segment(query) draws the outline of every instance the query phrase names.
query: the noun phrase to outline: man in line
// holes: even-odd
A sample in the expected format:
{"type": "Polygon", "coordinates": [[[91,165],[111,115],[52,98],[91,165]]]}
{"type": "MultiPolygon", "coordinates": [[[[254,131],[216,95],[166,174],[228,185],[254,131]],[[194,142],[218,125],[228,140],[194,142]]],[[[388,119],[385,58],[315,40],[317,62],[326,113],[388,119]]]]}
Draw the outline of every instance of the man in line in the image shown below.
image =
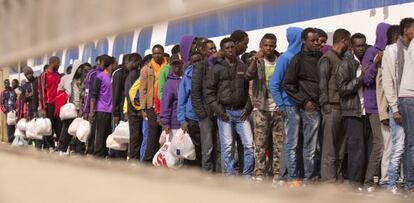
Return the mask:
{"type": "Polygon", "coordinates": [[[60,82],[60,76],[58,72],[59,67],[61,62],[59,58],[53,55],[49,60],[49,64],[47,67],[46,71],[42,73],[39,77],[38,82],[38,102],[39,106],[38,110],[40,117],[47,117],[51,120],[52,126],[53,131],[51,136],[43,136],[44,148],[48,148],[50,150],[54,150],[55,146],[55,143],[53,135],[55,132],[58,141],[61,128],[60,130],[59,118],[54,116],[55,108],[55,103],[57,92],[58,85],[60,82]]]}
{"type": "MultiPolygon", "coordinates": [[[[283,82],[283,86],[288,94],[289,98],[293,100],[298,108],[299,114],[302,121],[303,145],[304,175],[304,182],[313,182],[318,174],[316,170],[315,161],[316,156],[315,154],[320,122],[319,91],[318,61],[321,56],[317,31],[312,28],[307,28],[301,33],[301,38],[303,46],[301,52],[295,55],[289,65],[283,82]]],[[[299,137],[297,132],[293,139],[294,141],[291,149],[291,153],[297,150],[299,137]]]]}
{"type": "Polygon", "coordinates": [[[366,161],[366,152],[365,139],[370,131],[369,128],[369,120],[366,114],[365,107],[365,102],[362,89],[363,75],[361,61],[365,53],[366,47],[366,39],[363,34],[357,33],[352,36],[351,39],[352,52],[340,63],[336,71],[336,79],[340,100],[342,116],[344,118],[345,134],[348,152],[348,177],[352,186],[360,189],[364,180],[366,161]]]}
{"type": "Polygon", "coordinates": [[[158,44],[153,46],[152,51],[152,58],[149,64],[141,70],[140,79],[140,98],[141,108],[143,108],[142,114],[144,119],[148,120],[148,129],[149,133],[144,158],[143,160],[146,162],[151,162],[153,157],[156,153],[159,148],[159,143],[158,143],[161,132],[161,127],[158,122],[157,116],[159,115],[160,109],[160,102],[157,94],[158,90],[158,79],[161,67],[168,63],[164,56],[164,47],[158,44]]]}
{"type": "Polygon", "coordinates": [[[275,65],[277,61],[277,57],[275,53],[276,44],[277,40],[274,34],[267,33],[262,38],[260,44],[260,50],[252,59],[247,72],[248,79],[253,81],[252,88],[252,103],[254,108],[253,113],[255,148],[255,163],[254,180],[260,182],[264,180],[266,166],[265,163],[267,149],[273,149],[272,155],[273,155],[272,171],[273,175],[273,182],[276,183],[278,179],[280,168],[279,166],[283,140],[283,118],[276,110],[276,105],[270,94],[269,87],[269,81],[275,70],[275,65]]]}
{"type": "MultiPolygon", "coordinates": [[[[10,85],[10,81],[11,80],[8,79],[4,80],[4,86],[5,88],[3,92],[1,93],[0,98],[0,106],[2,111],[6,116],[7,118],[7,114],[11,111],[15,111],[16,107],[16,103],[17,97],[16,93],[10,85]]],[[[13,142],[14,138],[15,125],[8,125],[7,123],[7,128],[8,142],[11,144],[13,142]]]]}
{"type": "Polygon", "coordinates": [[[125,81],[131,70],[129,69],[128,69],[127,65],[129,61],[129,54],[124,54],[122,63],[117,70],[114,71],[112,75],[112,95],[113,111],[112,109],[113,121],[115,125],[119,125],[120,120],[124,119],[125,115],[123,115],[122,108],[124,104],[125,97],[124,93],[125,81]]]}
{"type": "Polygon", "coordinates": [[[340,99],[338,91],[335,70],[336,67],[341,63],[343,56],[348,49],[351,35],[346,29],[338,29],[334,32],[333,41],[333,46],[327,53],[323,55],[319,62],[319,74],[320,78],[319,85],[320,93],[319,104],[320,104],[323,117],[322,123],[323,137],[321,168],[321,179],[325,182],[334,182],[341,179],[341,167],[345,149],[344,140],[343,122],[340,104],[340,99]]]}
{"type": "Polygon", "coordinates": [[[245,77],[247,66],[237,60],[235,44],[234,40],[230,38],[224,38],[219,45],[224,52],[224,60],[220,60],[213,68],[211,73],[211,77],[206,90],[206,98],[207,102],[218,116],[218,125],[221,145],[222,157],[225,167],[227,175],[235,175],[233,149],[233,133],[233,129],[238,133],[242,141],[244,156],[243,176],[251,177],[254,169],[253,144],[253,138],[250,124],[247,120],[252,108],[250,98],[248,95],[248,81],[245,77]]]}

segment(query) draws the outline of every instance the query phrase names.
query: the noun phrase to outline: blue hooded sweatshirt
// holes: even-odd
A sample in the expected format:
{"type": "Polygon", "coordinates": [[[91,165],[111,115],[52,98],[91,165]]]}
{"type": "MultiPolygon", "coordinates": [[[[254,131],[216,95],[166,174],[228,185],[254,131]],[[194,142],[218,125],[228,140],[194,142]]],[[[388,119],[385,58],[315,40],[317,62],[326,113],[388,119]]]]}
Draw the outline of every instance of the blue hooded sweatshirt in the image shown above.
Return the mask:
{"type": "Polygon", "coordinates": [[[177,115],[178,120],[182,125],[186,120],[186,118],[191,120],[198,121],[198,117],[194,111],[193,110],[191,100],[191,81],[193,69],[193,65],[190,65],[185,69],[182,80],[181,80],[178,92],[178,96],[177,115]]]}
{"type": "Polygon", "coordinates": [[[287,30],[287,38],[289,45],[287,51],[282,54],[279,58],[275,66],[275,71],[271,78],[269,82],[269,86],[270,92],[277,106],[281,111],[285,111],[287,106],[293,106],[296,104],[288,96],[286,92],[282,86],[285,75],[289,64],[291,60],[296,54],[300,52],[302,45],[301,38],[301,34],[303,30],[302,28],[294,27],[289,27],[287,30]]]}

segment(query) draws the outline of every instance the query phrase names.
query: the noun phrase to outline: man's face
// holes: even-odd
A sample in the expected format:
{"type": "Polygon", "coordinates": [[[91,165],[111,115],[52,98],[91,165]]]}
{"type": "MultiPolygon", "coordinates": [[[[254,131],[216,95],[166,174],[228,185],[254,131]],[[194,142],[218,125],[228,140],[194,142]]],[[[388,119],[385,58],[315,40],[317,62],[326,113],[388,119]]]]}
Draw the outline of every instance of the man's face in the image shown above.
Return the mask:
{"type": "Polygon", "coordinates": [[[265,56],[272,55],[276,47],[276,40],[268,39],[262,39],[261,44],[260,42],[260,47],[263,52],[263,53],[265,56]]]}
{"type": "Polygon", "coordinates": [[[245,53],[248,47],[249,39],[249,37],[245,37],[241,42],[237,42],[236,47],[236,54],[239,55],[245,53]]]}
{"type": "Polygon", "coordinates": [[[162,49],[160,48],[154,48],[152,51],[152,55],[155,62],[159,64],[161,64],[163,61],[163,57],[164,53],[162,49]]]}
{"type": "Polygon", "coordinates": [[[5,88],[10,88],[10,82],[7,78],[5,81],[4,79],[4,84],[5,88]]]}
{"type": "Polygon", "coordinates": [[[60,60],[56,62],[52,64],[51,63],[53,70],[53,71],[57,71],[59,68],[61,63],[60,60]]]}
{"type": "Polygon", "coordinates": [[[24,73],[24,74],[28,81],[33,81],[34,77],[33,75],[33,71],[31,70],[27,71],[24,73]]]}
{"type": "Polygon", "coordinates": [[[349,38],[341,40],[341,42],[343,46],[341,54],[344,54],[347,50],[348,52],[348,50],[350,46],[350,36],[349,38]]]}
{"type": "Polygon", "coordinates": [[[180,61],[174,61],[174,62],[170,64],[173,72],[176,76],[182,76],[183,70],[183,63],[180,61]]]}
{"type": "Polygon", "coordinates": [[[19,85],[19,84],[18,80],[13,80],[12,83],[12,88],[14,89],[18,87],[19,85]]]}
{"type": "Polygon", "coordinates": [[[412,25],[410,27],[405,29],[404,34],[409,40],[410,42],[414,37],[414,24],[410,24],[412,25]]]}
{"type": "Polygon", "coordinates": [[[319,43],[320,48],[324,47],[325,46],[327,42],[327,38],[325,37],[319,37],[318,41],[319,43]]]}
{"type": "Polygon", "coordinates": [[[236,50],[235,43],[230,41],[223,44],[224,57],[228,59],[234,59],[236,56],[236,50]]]}
{"type": "Polygon", "coordinates": [[[128,64],[127,62],[126,66],[129,70],[133,70],[138,68],[139,66],[139,61],[137,60],[133,60],[135,61],[128,61],[128,64]]]}
{"type": "Polygon", "coordinates": [[[217,51],[217,49],[214,43],[210,42],[211,43],[207,43],[206,46],[207,51],[208,55],[209,56],[210,56],[216,53],[217,51]]]}
{"type": "Polygon", "coordinates": [[[361,59],[364,55],[366,50],[366,39],[364,38],[354,38],[352,44],[352,50],[355,55],[359,58],[361,59]]]}
{"type": "Polygon", "coordinates": [[[304,46],[305,49],[312,52],[320,50],[319,39],[318,34],[314,32],[308,32],[307,35],[306,39],[302,40],[302,42],[304,46]]]}

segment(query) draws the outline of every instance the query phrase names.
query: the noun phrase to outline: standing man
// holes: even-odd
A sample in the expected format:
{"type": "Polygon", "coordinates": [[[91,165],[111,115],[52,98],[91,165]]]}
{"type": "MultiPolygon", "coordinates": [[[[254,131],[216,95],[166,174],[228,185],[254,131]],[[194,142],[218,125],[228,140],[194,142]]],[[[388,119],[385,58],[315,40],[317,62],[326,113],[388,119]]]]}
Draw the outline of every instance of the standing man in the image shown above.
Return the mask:
{"type": "MultiPolygon", "coordinates": [[[[386,187],[394,194],[398,194],[397,181],[399,178],[399,170],[402,158],[406,190],[413,187],[412,175],[409,172],[409,167],[411,167],[412,159],[411,151],[408,138],[413,136],[403,132],[409,133],[403,127],[403,122],[410,121],[410,115],[406,114],[407,121],[401,114],[401,112],[407,113],[410,110],[406,108],[408,103],[401,105],[400,102],[407,101],[403,96],[400,100],[400,90],[404,89],[403,92],[407,97],[409,92],[406,88],[409,79],[405,77],[404,66],[406,60],[409,60],[408,47],[414,36],[414,18],[403,18],[400,23],[400,37],[396,43],[386,47],[382,60],[383,72],[383,87],[385,95],[387,99],[390,111],[389,115],[391,132],[392,146],[388,171],[389,179],[386,187]],[[404,72],[404,83],[401,82],[403,74],[404,72]],[[403,84],[404,88],[399,89],[403,84]]],[[[405,125],[406,129],[409,130],[412,123],[405,125]]],[[[407,71],[407,76],[410,76],[410,71],[407,71]]]]}
{"type": "Polygon", "coordinates": [[[269,87],[269,81],[275,70],[275,66],[277,61],[277,57],[275,53],[276,44],[277,40],[274,34],[267,33],[262,38],[260,44],[260,51],[254,56],[248,68],[247,75],[248,79],[253,80],[252,89],[252,103],[254,108],[253,113],[255,148],[255,163],[254,180],[260,182],[264,180],[266,166],[265,163],[267,149],[273,149],[273,159],[272,168],[274,177],[273,178],[273,182],[277,182],[279,174],[280,168],[279,166],[283,140],[283,118],[276,110],[276,105],[270,94],[269,87]]]}
{"type": "MultiPolygon", "coordinates": [[[[14,90],[10,85],[10,81],[11,80],[7,79],[5,80],[4,81],[4,86],[5,88],[0,97],[1,101],[1,102],[0,106],[2,111],[6,116],[7,118],[7,114],[11,111],[13,111],[17,108],[16,107],[17,96],[14,90]]],[[[15,125],[7,125],[8,142],[11,144],[13,142],[14,138],[15,125]]]]}
{"type": "MultiPolygon", "coordinates": [[[[301,52],[295,55],[289,65],[283,82],[283,86],[288,94],[289,98],[293,100],[298,108],[302,122],[303,144],[304,176],[304,182],[314,182],[317,175],[315,163],[316,154],[315,154],[320,123],[319,90],[318,61],[321,56],[317,31],[312,28],[307,28],[301,33],[301,38],[303,46],[301,52]]],[[[298,145],[299,134],[295,134],[296,136],[294,139],[295,152],[298,145]]]]}
{"type": "Polygon", "coordinates": [[[141,108],[143,108],[142,114],[144,119],[148,120],[148,129],[149,133],[144,157],[144,162],[151,162],[153,157],[156,153],[159,148],[159,137],[161,133],[161,127],[158,122],[158,117],[160,110],[160,102],[158,96],[158,79],[161,68],[163,65],[167,64],[167,60],[163,57],[164,55],[164,48],[158,44],[152,47],[152,58],[149,64],[144,67],[141,71],[140,79],[140,100],[141,108]]]}
{"type": "Polygon", "coordinates": [[[106,140],[109,135],[112,131],[112,95],[111,72],[112,66],[114,62],[113,58],[107,55],[103,55],[100,60],[103,71],[97,74],[92,86],[91,93],[90,106],[89,119],[91,123],[96,122],[96,129],[91,129],[96,131],[94,145],[94,153],[93,153],[96,157],[105,158],[108,154],[108,150],[106,147],[106,140]]]}
{"type": "Polygon", "coordinates": [[[379,174],[380,165],[382,156],[383,148],[383,139],[381,131],[381,123],[379,118],[377,102],[376,97],[376,78],[379,66],[381,66],[381,62],[383,53],[388,41],[387,35],[387,31],[391,25],[385,23],[381,23],[377,25],[376,34],[376,44],[372,47],[368,48],[362,61],[362,65],[367,67],[366,73],[364,74],[363,87],[365,106],[366,112],[369,119],[372,133],[372,137],[368,136],[369,137],[368,144],[373,146],[371,150],[370,150],[367,168],[366,171],[364,185],[368,192],[372,192],[375,188],[374,181],[374,176],[379,174]]]}
{"type": "Polygon", "coordinates": [[[227,175],[235,175],[233,149],[233,130],[237,131],[242,141],[244,156],[243,176],[251,177],[254,169],[253,144],[253,138],[250,124],[247,120],[252,109],[250,98],[248,95],[248,81],[245,77],[247,69],[247,66],[237,60],[235,44],[234,40],[230,38],[224,38],[220,44],[221,49],[224,50],[224,60],[220,60],[211,71],[211,77],[206,90],[206,98],[207,102],[218,116],[218,125],[221,145],[222,157],[225,167],[227,175]]]}
{"type": "Polygon", "coordinates": [[[124,54],[122,63],[117,70],[114,71],[112,75],[112,101],[113,107],[112,111],[113,119],[114,124],[117,125],[119,124],[120,120],[123,120],[125,115],[123,115],[122,108],[124,105],[125,96],[124,92],[125,82],[128,75],[131,70],[127,67],[127,65],[129,61],[129,54],[124,54]]]}
{"type": "Polygon", "coordinates": [[[246,51],[248,47],[249,39],[248,34],[244,31],[240,30],[236,30],[235,32],[234,30],[230,36],[230,38],[234,40],[235,42],[236,55],[238,58],[239,61],[240,59],[240,55],[241,55],[246,52],[246,51]]]}
{"type": "Polygon", "coordinates": [[[282,83],[285,77],[288,66],[294,56],[300,52],[302,45],[301,38],[302,28],[292,27],[287,28],[287,37],[289,44],[287,51],[280,56],[276,64],[276,69],[269,83],[269,88],[272,96],[276,104],[276,111],[281,114],[284,120],[284,130],[285,136],[283,146],[283,153],[281,168],[279,182],[281,185],[285,181],[283,177],[287,171],[289,183],[291,187],[300,187],[302,182],[298,180],[297,160],[296,156],[297,153],[295,143],[296,143],[295,139],[299,131],[299,115],[294,103],[288,96],[284,88],[282,88],[282,83]],[[285,170],[282,166],[286,166],[285,170]]]}
{"type": "Polygon", "coordinates": [[[35,88],[35,79],[33,71],[31,67],[26,66],[23,70],[23,72],[25,76],[28,81],[22,86],[22,90],[21,99],[24,104],[25,102],[25,110],[27,107],[27,111],[23,114],[22,118],[26,118],[29,120],[35,117],[37,110],[37,105],[33,104],[36,102],[36,97],[34,96],[35,88]]]}
{"type": "Polygon", "coordinates": [[[352,55],[345,58],[338,66],[336,72],[337,85],[340,98],[341,110],[344,120],[346,143],[347,141],[348,161],[348,177],[352,186],[359,188],[361,187],[364,180],[366,161],[366,154],[365,137],[367,137],[369,132],[369,120],[366,114],[365,105],[365,100],[363,96],[362,85],[364,74],[363,76],[361,61],[365,53],[366,47],[366,39],[364,35],[358,32],[351,37],[352,55]]]}
{"type": "Polygon", "coordinates": [[[57,92],[58,85],[60,82],[60,76],[58,72],[59,67],[61,62],[57,56],[52,56],[49,60],[49,64],[47,67],[46,71],[42,73],[39,77],[38,82],[38,106],[39,104],[38,110],[40,117],[47,117],[51,120],[52,126],[53,131],[51,136],[43,136],[44,148],[48,148],[50,150],[54,150],[55,146],[55,143],[53,135],[55,132],[58,141],[60,133],[59,122],[60,122],[59,118],[54,116],[55,108],[55,103],[57,92]]]}
{"type": "Polygon", "coordinates": [[[344,137],[343,122],[340,103],[340,99],[337,85],[336,74],[336,67],[341,63],[343,56],[348,49],[351,35],[346,29],[338,29],[334,32],[333,41],[333,46],[327,53],[323,55],[319,62],[319,74],[320,78],[319,85],[320,93],[319,104],[320,102],[323,118],[322,123],[323,135],[324,135],[323,139],[321,167],[321,180],[327,182],[334,182],[340,178],[342,161],[344,154],[344,137]]]}

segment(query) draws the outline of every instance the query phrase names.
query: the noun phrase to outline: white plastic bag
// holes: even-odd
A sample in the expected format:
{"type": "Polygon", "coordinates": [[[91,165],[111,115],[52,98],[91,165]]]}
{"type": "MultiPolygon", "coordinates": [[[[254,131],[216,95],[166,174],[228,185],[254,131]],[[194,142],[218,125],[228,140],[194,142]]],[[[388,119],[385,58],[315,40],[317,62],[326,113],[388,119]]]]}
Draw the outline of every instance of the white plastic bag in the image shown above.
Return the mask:
{"type": "Polygon", "coordinates": [[[28,144],[28,143],[24,138],[24,136],[21,136],[18,134],[22,133],[19,129],[16,129],[15,133],[15,137],[12,143],[12,145],[17,146],[27,146],[28,144]],[[16,133],[18,131],[19,131],[21,132],[17,133],[17,136],[16,133]]]}
{"type": "Polygon", "coordinates": [[[166,130],[162,131],[161,136],[160,134],[159,142],[160,146],[161,146],[167,142],[168,139],[169,141],[170,134],[172,133],[168,134],[164,131],[166,130]]]}
{"type": "Polygon", "coordinates": [[[117,127],[115,129],[113,133],[113,139],[117,142],[121,144],[125,144],[129,143],[129,135],[130,137],[129,130],[129,123],[127,122],[121,121],[117,127]]]}
{"type": "Polygon", "coordinates": [[[16,116],[16,112],[15,111],[11,111],[7,113],[7,125],[16,125],[16,120],[17,120],[16,116]]]}
{"type": "Polygon", "coordinates": [[[36,119],[33,119],[27,123],[26,137],[32,139],[40,140],[44,138],[43,137],[38,135],[37,134],[35,130],[35,123],[36,119]]]}
{"type": "Polygon", "coordinates": [[[77,113],[76,106],[72,103],[67,103],[61,107],[59,114],[59,116],[61,120],[65,120],[72,119],[77,117],[77,113]]]}
{"type": "Polygon", "coordinates": [[[53,136],[52,133],[52,126],[51,122],[49,118],[37,118],[35,122],[35,131],[37,135],[44,136],[53,136]]]}
{"type": "Polygon", "coordinates": [[[159,150],[155,155],[153,158],[152,162],[154,166],[161,167],[176,168],[180,168],[183,164],[184,163],[183,159],[174,156],[170,150],[171,142],[166,142],[159,150]]]}
{"type": "Polygon", "coordinates": [[[188,133],[185,133],[181,128],[173,133],[173,137],[172,137],[170,149],[173,154],[178,157],[190,160],[195,160],[196,156],[195,147],[193,143],[192,142],[191,138],[188,133]]]}
{"type": "Polygon", "coordinates": [[[127,148],[128,144],[123,144],[119,143],[114,140],[114,134],[110,134],[107,139],[106,141],[106,145],[108,148],[116,150],[123,151],[127,150],[127,148]]]}
{"type": "Polygon", "coordinates": [[[89,121],[82,119],[83,120],[79,122],[76,132],[76,137],[82,142],[86,142],[88,139],[90,135],[91,131],[91,126],[89,122],[89,121]]]}
{"type": "Polygon", "coordinates": [[[17,123],[16,128],[22,131],[26,131],[27,127],[27,120],[24,118],[20,119],[17,123]]]}
{"type": "Polygon", "coordinates": [[[71,136],[76,136],[77,130],[78,127],[80,122],[83,121],[83,118],[77,118],[73,120],[68,129],[68,134],[73,135],[71,136]]]}

